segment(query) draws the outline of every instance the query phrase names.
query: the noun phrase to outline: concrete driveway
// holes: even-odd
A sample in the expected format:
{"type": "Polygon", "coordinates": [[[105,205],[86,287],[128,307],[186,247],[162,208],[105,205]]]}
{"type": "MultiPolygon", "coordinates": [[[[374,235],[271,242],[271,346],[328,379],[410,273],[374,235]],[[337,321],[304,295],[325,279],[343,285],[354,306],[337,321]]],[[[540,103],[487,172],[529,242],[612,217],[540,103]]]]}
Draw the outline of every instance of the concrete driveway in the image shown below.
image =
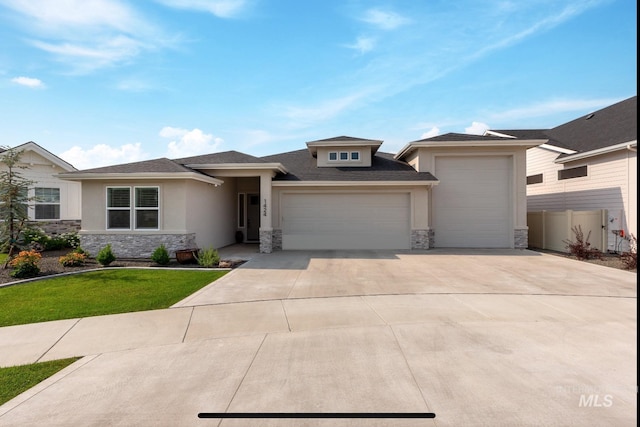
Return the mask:
{"type": "Polygon", "coordinates": [[[516,425],[637,426],[637,297],[636,274],[535,252],[514,250],[434,250],[423,252],[336,251],[253,254],[250,261],[170,309],[0,328],[0,366],[56,359],[77,355],[84,358],[0,408],[0,425],[300,426],[511,426],[516,425]],[[256,418],[199,418],[197,414],[234,413],[257,413],[256,418]],[[286,418],[312,412],[345,418],[286,418]],[[392,414],[394,418],[346,418],[376,413],[392,414]],[[435,418],[404,418],[410,414],[435,414],[435,418]]]}

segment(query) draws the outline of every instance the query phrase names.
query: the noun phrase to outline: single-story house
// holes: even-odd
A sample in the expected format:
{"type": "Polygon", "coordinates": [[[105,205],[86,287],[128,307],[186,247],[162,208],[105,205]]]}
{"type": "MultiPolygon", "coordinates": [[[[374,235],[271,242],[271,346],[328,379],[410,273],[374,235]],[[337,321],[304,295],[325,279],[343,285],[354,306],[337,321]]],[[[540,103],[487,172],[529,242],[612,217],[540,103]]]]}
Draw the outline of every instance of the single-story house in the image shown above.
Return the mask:
{"type": "Polygon", "coordinates": [[[488,130],[484,136],[545,139],[546,143],[527,149],[527,208],[529,212],[575,210],[573,211],[607,210],[608,218],[603,225],[607,230],[607,250],[614,252],[628,249],[628,240],[624,239],[631,234],[637,237],[637,95],[550,129],[508,130],[488,130]]]}
{"type": "Polygon", "coordinates": [[[331,249],[427,249],[437,247],[488,248],[527,248],[526,202],[526,149],[548,142],[544,140],[458,134],[446,134],[408,143],[396,155],[379,151],[382,141],[344,136],[307,142],[305,149],[262,157],[231,151],[171,160],[166,158],[64,173],[61,178],[82,183],[82,227],[80,234],[82,247],[94,253],[109,242],[117,256],[146,257],[162,243],[172,252],[181,249],[210,247],[219,248],[239,241],[259,243],[260,251],[331,249]]]}
{"type": "MultiPolygon", "coordinates": [[[[75,167],[32,141],[31,141],[14,147],[0,149],[0,159],[9,149],[21,153],[17,171],[21,177],[31,182],[28,194],[30,200],[28,214],[30,223],[44,229],[49,233],[59,233],[78,230],[80,226],[81,214],[81,183],[60,179],[58,174],[78,171],[75,167]]],[[[8,171],[7,166],[0,161],[0,171],[8,171]]]]}

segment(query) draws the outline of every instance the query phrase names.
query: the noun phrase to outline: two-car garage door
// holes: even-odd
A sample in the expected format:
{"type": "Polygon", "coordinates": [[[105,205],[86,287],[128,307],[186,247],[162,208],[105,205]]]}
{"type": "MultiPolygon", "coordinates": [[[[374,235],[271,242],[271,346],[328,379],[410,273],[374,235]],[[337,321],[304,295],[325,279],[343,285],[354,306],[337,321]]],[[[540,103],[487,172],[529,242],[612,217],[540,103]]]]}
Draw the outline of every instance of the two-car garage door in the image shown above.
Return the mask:
{"type": "Polygon", "coordinates": [[[512,248],[512,229],[512,156],[449,156],[436,158],[435,176],[441,181],[433,190],[433,223],[435,247],[468,248],[512,248]]]}
{"type": "Polygon", "coordinates": [[[284,250],[307,249],[410,249],[410,193],[328,193],[314,192],[312,193],[284,193],[281,197],[282,246],[284,250]]]}

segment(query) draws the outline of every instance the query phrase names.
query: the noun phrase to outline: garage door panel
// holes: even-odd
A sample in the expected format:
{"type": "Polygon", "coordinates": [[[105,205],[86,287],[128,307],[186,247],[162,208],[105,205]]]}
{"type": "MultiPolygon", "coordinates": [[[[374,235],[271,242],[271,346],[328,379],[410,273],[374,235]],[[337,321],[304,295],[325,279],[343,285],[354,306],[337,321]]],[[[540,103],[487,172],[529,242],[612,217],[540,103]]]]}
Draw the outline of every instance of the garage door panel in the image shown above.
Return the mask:
{"type": "Polygon", "coordinates": [[[410,198],[408,193],[371,194],[363,193],[299,193],[295,194],[282,194],[282,211],[283,249],[408,249],[410,245],[410,198]]]}
{"type": "Polygon", "coordinates": [[[471,157],[436,157],[436,175],[441,182],[433,191],[433,213],[434,237],[436,247],[475,247],[480,248],[511,247],[511,211],[511,158],[507,156],[493,156],[471,157]]]}

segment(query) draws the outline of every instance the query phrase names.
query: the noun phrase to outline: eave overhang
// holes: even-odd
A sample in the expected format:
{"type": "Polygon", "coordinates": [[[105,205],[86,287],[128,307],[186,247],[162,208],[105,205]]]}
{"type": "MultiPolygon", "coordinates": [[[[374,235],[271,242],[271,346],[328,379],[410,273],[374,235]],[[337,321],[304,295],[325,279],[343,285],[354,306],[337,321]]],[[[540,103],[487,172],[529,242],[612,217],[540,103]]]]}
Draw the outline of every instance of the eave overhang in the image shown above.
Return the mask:
{"type": "Polygon", "coordinates": [[[435,181],[273,181],[271,186],[278,187],[306,187],[311,186],[318,187],[316,186],[335,187],[356,187],[365,186],[372,187],[376,186],[378,187],[382,186],[387,187],[391,186],[395,187],[404,186],[434,186],[441,182],[437,180],[435,181]]]}
{"type": "Polygon", "coordinates": [[[217,178],[193,172],[165,173],[159,173],[149,172],[147,173],[72,173],[66,174],[64,173],[56,175],[61,179],[73,181],[109,180],[156,180],[180,180],[189,179],[219,186],[225,182],[217,178]]]}
{"type": "Polygon", "coordinates": [[[600,155],[622,150],[632,150],[637,149],[637,140],[627,142],[614,145],[598,149],[580,153],[573,154],[556,159],[555,162],[561,164],[583,159],[600,155]]]}
{"type": "Polygon", "coordinates": [[[205,170],[209,171],[214,170],[232,170],[253,171],[268,170],[279,173],[287,174],[288,170],[280,163],[221,163],[219,164],[189,164],[183,165],[189,168],[199,170],[205,170]]]}
{"type": "Polygon", "coordinates": [[[413,151],[420,148],[466,148],[470,147],[491,148],[500,148],[517,147],[532,148],[548,142],[548,139],[530,139],[526,140],[512,139],[503,140],[505,139],[495,140],[476,140],[466,141],[454,140],[448,141],[444,140],[440,141],[420,141],[412,142],[404,146],[394,157],[398,161],[413,151]]]}

